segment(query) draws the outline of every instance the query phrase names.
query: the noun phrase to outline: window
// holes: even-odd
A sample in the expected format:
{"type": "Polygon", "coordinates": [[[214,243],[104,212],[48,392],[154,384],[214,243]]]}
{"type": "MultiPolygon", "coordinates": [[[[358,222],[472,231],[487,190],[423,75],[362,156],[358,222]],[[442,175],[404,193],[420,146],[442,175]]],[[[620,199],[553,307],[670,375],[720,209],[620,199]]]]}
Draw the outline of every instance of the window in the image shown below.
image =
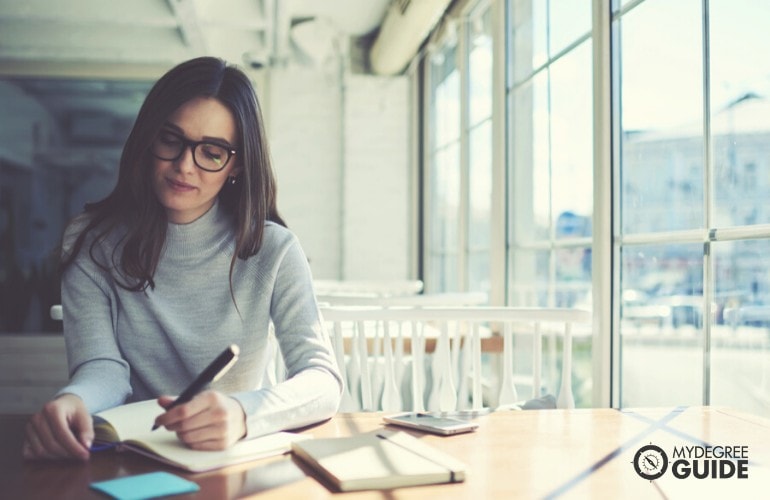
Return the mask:
{"type": "Polygon", "coordinates": [[[439,47],[429,58],[430,116],[428,132],[429,141],[427,206],[430,220],[426,260],[426,289],[433,292],[479,291],[490,294],[490,252],[492,172],[492,80],[493,40],[491,22],[491,10],[488,5],[480,5],[460,20],[454,19],[446,23],[439,47]]]}
{"type": "MultiPolygon", "coordinates": [[[[433,266],[426,276],[435,283],[451,283],[452,289],[483,285],[473,278],[473,258],[484,259],[484,239],[473,234],[477,224],[486,241],[501,241],[498,227],[478,224],[487,206],[474,204],[475,193],[487,192],[484,154],[475,155],[476,144],[494,144],[486,138],[485,123],[504,123],[506,166],[506,276],[490,275],[490,289],[504,285],[509,305],[600,308],[596,336],[602,343],[596,354],[591,332],[577,332],[574,347],[574,390],[578,407],[606,401],[617,407],[681,404],[722,404],[758,414],[768,415],[770,378],[770,186],[770,75],[768,26],[770,6],[749,0],[506,0],[505,5],[506,69],[476,70],[472,40],[458,46],[458,66],[452,66],[452,112],[440,116],[457,122],[439,124],[454,131],[451,142],[451,182],[432,180],[429,186],[453,201],[451,212],[458,222],[428,214],[425,230],[451,229],[452,241],[430,257],[446,267],[433,266]],[[476,113],[460,104],[485,84],[487,74],[504,80],[506,108],[476,113]],[[593,29],[593,9],[610,18],[610,28],[593,29]],[[611,385],[593,382],[595,373],[612,373],[611,385]],[[594,115],[594,106],[610,110],[609,123],[594,115]],[[609,46],[611,64],[594,55],[609,46]],[[612,193],[593,193],[594,184],[612,193]]],[[[434,121],[439,111],[437,97],[449,80],[446,71],[429,85],[434,121]]],[[[493,35],[503,9],[491,8],[493,35]]],[[[499,250],[488,244],[487,255],[499,250]]],[[[547,349],[557,350],[558,338],[547,349]]],[[[462,30],[474,33],[464,21],[462,30]]]]}
{"type": "Polygon", "coordinates": [[[467,260],[465,264],[468,290],[490,293],[490,234],[492,227],[492,142],[493,54],[491,18],[491,9],[487,8],[480,13],[474,13],[469,19],[467,32],[468,44],[468,58],[469,118],[466,133],[468,137],[468,176],[467,231],[465,255],[467,260]]]}
{"type": "Polygon", "coordinates": [[[456,46],[447,45],[430,58],[431,107],[431,130],[429,151],[428,212],[431,219],[428,242],[427,270],[428,274],[427,282],[431,291],[456,291],[460,289],[460,280],[458,268],[459,252],[460,179],[460,77],[456,62],[456,46]]]}
{"type": "Polygon", "coordinates": [[[67,80],[32,78],[0,78],[0,108],[15,119],[0,124],[0,223],[0,333],[59,331],[62,323],[49,319],[49,307],[60,302],[57,247],[63,230],[69,219],[82,210],[85,203],[103,198],[114,187],[122,147],[151,83],[141,81],[67,80]]]}
{"type": "Polygon", "coordinates": [[[619,345],[620,378],[617,397],[620,406],[687,404],[723,404],[760,414],[767,412],[768,336],[770,332],[770,301],[767,294],[770,266],[764,256],[769,244],[770,205],[766,195],[770,187],[768,168],[770,130],[768,64],[762,56],[770,47],[764,28],[770,19],[770,8],[751,1],[648,0],[615,7],[613,15],[613,49],[619,62],[613,75],[617,90],[619,164],[614,167],[620,182],[620,226],[614,237],[620,262],[620,322],[615,328],[619,345]],[[655,368],[650,371],[650,360],[655,359],[655,368]]]}
{"type": "MultiPolygon", "coordinates": [[[[508,303],[518,306],[569,307],[591,307],[591,248],[593,200],[591,32],[591,3],[583,1],[533,1],[511,1],[508,33],[511,46],[509,62],[508,103],[509,122],[508,257],[508,303]]],[[[591,337],[588,330],[575,341],[576,405],[590,404],[591,337]]]]}

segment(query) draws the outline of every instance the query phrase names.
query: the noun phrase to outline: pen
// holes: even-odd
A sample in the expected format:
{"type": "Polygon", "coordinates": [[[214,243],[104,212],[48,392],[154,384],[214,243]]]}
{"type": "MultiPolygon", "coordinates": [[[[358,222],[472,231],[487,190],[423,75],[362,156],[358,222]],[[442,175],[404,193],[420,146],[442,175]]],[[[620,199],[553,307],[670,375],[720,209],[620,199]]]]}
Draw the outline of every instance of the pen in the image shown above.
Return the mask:
{"type": "MultiPolygon", "coordinates": [[[[238,358],[239,352],[239,348],[236,344],[231,344],[198,375],[195,379],[171,404],[166,410],[167,411],[177,406],[190,401],[195,396],[199,393],[209,384],[219,379],[234,365],[238,358]]],[[[152,429],[154,431],[160,426],[156,423],[152,429]]]]}

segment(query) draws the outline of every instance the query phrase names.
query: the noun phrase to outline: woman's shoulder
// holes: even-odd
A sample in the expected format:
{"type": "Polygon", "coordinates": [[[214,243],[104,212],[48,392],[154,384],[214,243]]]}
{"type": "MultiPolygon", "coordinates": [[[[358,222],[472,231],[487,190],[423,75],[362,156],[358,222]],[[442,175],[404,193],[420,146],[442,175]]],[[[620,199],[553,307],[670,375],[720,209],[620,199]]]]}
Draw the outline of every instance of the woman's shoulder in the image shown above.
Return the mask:
{"type": "Polygon", "coordinates": [[[77,234],[83,230],[93,219],[93,214],[89,212],[81,212],[70,219],[66,226],[65,230],[65,234],[77,234]]]}
{"type": "Polygon", "coordinates": [[[92,213],[84,212],[77,215],[70,220],[66,226],[63,234],[62,243],[62,248],[65,253],[69,253],[72,249],[77,239],[80,235],[89,225],[93,218],[92,213]]]}
{"type": "Polygon", "coordinates": [[[109,230],[105,230],[104,223],[94,225],[95,215],[91,212],[82,212],[71,219],[66,226],[62,238],[62,248],[63,252],[68,253],[72,250],[78,238],[85,232],[87,233],[83,236],[83,245],[90,245],[98,236],[100,240],[100,244],[110,246],[114,245],[119,238],[116,233],[120,232],[114,226],[109,230]]]}
{"type": "Polygon", "coordinates": [[[260,255],[260,261],[266,259],[270,261],[274,260],[281,261],[289,254],[303,253],[298,237],[289,229],[279,224],[270,221],[266,221],[264,226],[262,242],[258,255],[260,255]]]}
{"type": "Polygon", "coordinates": [[[284,277],[289,276],[298,277],[307,273],[308,259],[297,236],[289,229],[278,223],[267,221],[264,226],[262,244],[255,260],[263,272],[270,268],[276,272],[281,268],[284,277]]]}
{"type": "Polygon", "coordinates": [[[278,244],[276,245],[287,244],[291,244],[297,241],[297,237],[291,230],[286,227],[271,221],[265,221],[263,235],[263,243],[278,244]]]}

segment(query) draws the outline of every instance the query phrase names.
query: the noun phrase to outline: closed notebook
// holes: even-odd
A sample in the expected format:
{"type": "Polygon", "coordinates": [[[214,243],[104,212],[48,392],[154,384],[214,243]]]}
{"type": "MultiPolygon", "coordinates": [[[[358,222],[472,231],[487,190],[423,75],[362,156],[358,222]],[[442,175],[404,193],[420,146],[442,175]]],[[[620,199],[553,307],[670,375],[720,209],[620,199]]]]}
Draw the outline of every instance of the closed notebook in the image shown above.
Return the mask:
{"type": "Polygon", "coordinates": [[[292,443],[292,450],[295,455],[315,469],[335,487],[341,491],[385,489],[431,484],[461,482],[465,477],[465,467],[463,463],[425,443],[405,432],[388,430],[383,430],[348,437],[316,439],[292,443]]]}
{"type": "Polygon", "coordinates": [[[174,433],[162,428],[151,431],[155,418],[164,411],[154,400],[149,400],[117,407],[95,414],[94,419],[95,443],[108,443],[117,444],[119,450],[130,450],[191,472],[201,472],[289,452],[293,441],[310,438],[310,436],[284,432],[280,432],[245,441],[241,441],[223,451],[202,451],[190,449],[181,442],[174,433]]]}

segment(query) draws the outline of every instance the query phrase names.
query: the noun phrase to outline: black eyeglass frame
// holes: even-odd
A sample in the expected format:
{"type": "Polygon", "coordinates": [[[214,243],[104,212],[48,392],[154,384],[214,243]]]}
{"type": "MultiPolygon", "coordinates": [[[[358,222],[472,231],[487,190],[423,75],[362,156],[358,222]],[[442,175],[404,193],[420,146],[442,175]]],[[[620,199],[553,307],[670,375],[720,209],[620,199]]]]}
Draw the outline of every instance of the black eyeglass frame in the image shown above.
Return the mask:
{"type": "Polygon", "coordinates": [[[188,139],[182,135],[168,130],[162,130],[155,138],[150,148],[150,153],[156,158],[165,161],[175,161],[179,159],[189,147],[191,151],[194,164],[202,170],[209,172],[219,172],[225,168],[233,156],[237,154],[237,150],[223,144],[210,141],[193,141],[188,139]],[[198,162],[196,156],[196,151],[200,145],[206,145],[219,147],[226,151],[228,155],[221,167],[217,169],[211,169],[201,166],[198,162]],[[159,140],[160,134],[168,134],[177,138],[183,144],[179,152],[174,158],[164,158],[155,153],[155,141],[159,140]]]}

